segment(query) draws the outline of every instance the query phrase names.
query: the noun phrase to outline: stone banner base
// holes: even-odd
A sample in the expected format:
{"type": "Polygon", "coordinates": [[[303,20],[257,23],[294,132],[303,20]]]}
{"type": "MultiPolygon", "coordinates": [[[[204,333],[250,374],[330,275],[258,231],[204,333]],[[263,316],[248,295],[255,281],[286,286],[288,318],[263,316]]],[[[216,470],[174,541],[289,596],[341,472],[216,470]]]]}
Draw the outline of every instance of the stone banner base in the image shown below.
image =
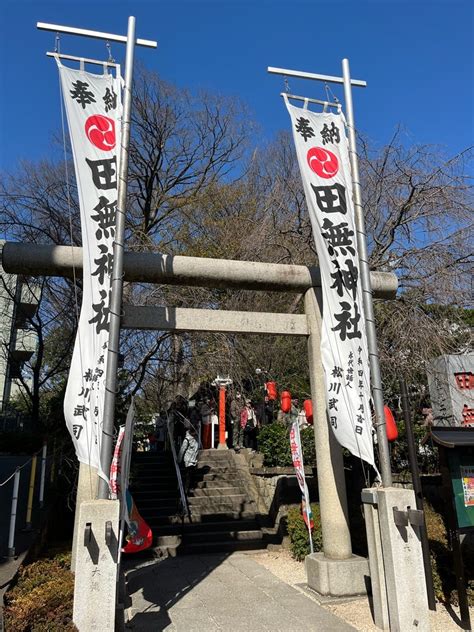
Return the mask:
{"type": "Polygon", "coordinates": [[[338,597],[367,594],[370,577],[368,563],[368,559],[353,555],[347,559],[340,560],[332,559],[325,557],[324,553],[320,552],[308,555],[305,559],[305,564],[308,586],[320,594],[338,597]]]}

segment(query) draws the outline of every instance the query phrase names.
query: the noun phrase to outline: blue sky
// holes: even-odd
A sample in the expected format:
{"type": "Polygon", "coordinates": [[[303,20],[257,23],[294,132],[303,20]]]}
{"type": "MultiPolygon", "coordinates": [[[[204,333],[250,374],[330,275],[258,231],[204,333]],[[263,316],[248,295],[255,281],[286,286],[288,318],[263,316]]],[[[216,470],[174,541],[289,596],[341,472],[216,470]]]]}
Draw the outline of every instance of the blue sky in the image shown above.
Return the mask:
{"type": "MultiPolygon", "coordinates": [[[[0,7],[1,96],[0,111],[0,169],[13,169],[21,158],[35,160],[52,155],[51,136],[60,129],[58,80],[54,62],[44,52],[54,49],[54,34],[36,30],[36,21],[42,21],[125,34],[128,14],[137,16],[137,37],[158,40],[158,50],[137,48],[136,57],[167,80],[191,89],[205,88],[227,95],[239,95],[251,108],[259,125],[262,139],[271,139],[278,130],[289,129],[289,120],[279,94],[283,88],[283,79],[265,72],[268,65],[340,76],[342,57],[350,58],[352,77],[368,80],[367,89],[353,89],[357,128],[379,144],[386,142],[398,124],[406,128],[406,143],[439,143],[451,154],[473,145],[474,79],[474,2],[470,0],[284,0],[237,0],[158,0],[126,2],[104,0],[73,2],[33,2],[2,0],[0,7]]],[[[105,45],[89,39],[62,35],[61,52],[103,58],[106,54],[105,45]]],[[[290,88],[293,93],[323,98],[325,89],[320,83],[291,79],[290,88]]],[[[111,49],[117,61],[123,61],[125,47],[115,43],[111,49]]],[[[333,87],[335,93],[342,98],[342,91],[333,87]]]]}

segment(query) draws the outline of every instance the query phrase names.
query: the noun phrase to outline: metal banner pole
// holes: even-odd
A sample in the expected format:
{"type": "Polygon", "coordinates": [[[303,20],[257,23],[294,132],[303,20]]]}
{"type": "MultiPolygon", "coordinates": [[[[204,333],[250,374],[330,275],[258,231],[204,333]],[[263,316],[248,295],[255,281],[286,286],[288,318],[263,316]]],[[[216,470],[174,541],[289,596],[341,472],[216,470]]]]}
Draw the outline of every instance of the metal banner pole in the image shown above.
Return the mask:
{"type": "Polygon", "coordinates": [[[392,487],[392,476],[389,449],[385,426],[384,406],[382,386],[373,307],[371,283],[367,247],[364,216],[362,206],[354,120],[349,63],[348,59],[343,59],[342,64],[349,144],[349,151],[353,185],[353,193],[360,271],[363,299],[372,387],[376,421],[376,425],[382,483],[384,487],[392,487]]]}
{"type": "MultiPolygon", "coordinates": [[[[115,412],[115,402],[117,383],[117,373],[119,349],[120,325],[122,306],[123,273],[124,236],[127,190],[129,142],[130,138],[133,70],[135,41],[135,17],[130,16],[128,23],[125,69],[125,78],[119,175],[114,248],[111,287],[109,339],[107,361],[106,388],[104,402],[104,409],[101,450],[101,469],[104,474],[109,475],[111,461],[115,412]]],[[[108,482],[99,476],[98,489],[98,498],[107,499],[109,490],[108,482]]]]}
{"type": "MultiPolygon", "coordinates": [[[[37,22],[37,28],[41,30],[46,30],[61,33],[111,41],[123,43],[128,43],[131,41],[129,35],[123,36],[105,32],[100,32],[92,30],[48,23],[37,22]]],[[[143,39],[137,39],[135,43],[135,35],[133,41],[133,42],[140,46],[155,48],[157,47],[157,42],[143,39]]],[[[134,20],[136,18],[129,18],[134,20]]]]}
{"type": "Polygon", "coordinates": [[[41,509],[44,505],[44,493],[45,485],[46,471],[47,449],[47,443],[44,443],[42,448],[41,469],[40,487],[39,494],[39,503],[41,509]]]}

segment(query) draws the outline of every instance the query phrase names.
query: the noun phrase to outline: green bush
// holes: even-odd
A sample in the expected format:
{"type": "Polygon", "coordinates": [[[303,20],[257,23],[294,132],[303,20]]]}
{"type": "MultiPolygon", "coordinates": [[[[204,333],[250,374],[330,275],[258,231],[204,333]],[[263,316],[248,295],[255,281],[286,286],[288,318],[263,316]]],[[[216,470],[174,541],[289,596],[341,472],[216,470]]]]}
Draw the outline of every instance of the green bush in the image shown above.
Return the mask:
{"type": "MultiPolygon", "coordinates": [[[[287,517],[287,527],[290,540],[290,550],[292,555],[296,560],[301,561],[310,553],[309,533],[301,512],[301,506],[296,506],[289,509],[287,517]]],[[[322,537],[320,517],[319,504],[315,503],[311,505],[314,523],[312,534],[314,553],[322,549],[322,537]]]]}
{"type": "Polygon", "coordinates": [[[305,466],[309,466],[313,467],[316,466],[316,458],[315,445],[314,432],[312,427],[306,427],[301,432],[301,438],[303,454],[304,462],[305,466]]]}
{"type": "Polygon", "coordinates": [[[20,568],[19,575],[15,587],[6,594],[5,599],[6,606],[4,612],[5,616],[6,630],[17,632],[71,632],[77,629],[72,620],[74,578],[70,570],[70,555],[59,554],[52,559],[42,559],[20,568]]]}
{"type": "Polygon", "coordinates": [[[258,436],[258,451],[264,455],[264,466],[273,467],[279,466],[283,467],[292,465],[292,461],[289,440],[289,430],[281,424],[277,423],[273,423],[262,428],[258,436]]]}
{"type": "MultiPolygon", "coordinates": [[[[263,427],[258,436],[258,451],[264,455],[264,465],[268,467],[288,467],[292,466],[292,461],[289,436],[290,429],[284,425],[279,423],[273,423],[263,427]]],[[[316,462],[313,428],[309,427],[301,430],[301,438],[303,453],[303,458],[305,466],[315,466],[316,462]]]]}

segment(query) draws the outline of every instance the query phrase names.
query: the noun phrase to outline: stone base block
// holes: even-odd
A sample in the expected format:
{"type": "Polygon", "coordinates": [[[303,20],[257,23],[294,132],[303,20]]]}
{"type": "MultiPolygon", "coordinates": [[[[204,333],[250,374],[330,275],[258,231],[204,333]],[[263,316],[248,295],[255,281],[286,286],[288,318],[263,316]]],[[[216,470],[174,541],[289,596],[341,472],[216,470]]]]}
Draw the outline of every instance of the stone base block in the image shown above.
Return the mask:
{"type": "Polygon", "coordinates": [[[79,632],[114,632],[116,619],[116,589],[117,581],[120,504],[118,500],[104,500],[81,502],[79,510],[78,532],[76,543],[76,563],[73,614],[73,620],[79,632]]]}
{"type": "Polygon", "coordinates": [[[394,509],[403,514],[416,506],[414,490],[389,487],[377,489],[377,502],[379,518],[381,543],[387,593],[389,595],[388,604],[390,627],[391,632],[429,632],[430,628],[429,614],[421,542],[420,526],[411,523],[406,513],[406,524],[399,520],[396,525],[394,509]]]}
{"type": "Polygon", "coordinates": [[[353,555],[350,559],[336,560],[325,557],[324,553],[320,552],[308,555],[305,559],[305,564],[308,586],[320,594],[334,596],[348,596],[366,594],[369,577],[368,559],[353,555]]]}

